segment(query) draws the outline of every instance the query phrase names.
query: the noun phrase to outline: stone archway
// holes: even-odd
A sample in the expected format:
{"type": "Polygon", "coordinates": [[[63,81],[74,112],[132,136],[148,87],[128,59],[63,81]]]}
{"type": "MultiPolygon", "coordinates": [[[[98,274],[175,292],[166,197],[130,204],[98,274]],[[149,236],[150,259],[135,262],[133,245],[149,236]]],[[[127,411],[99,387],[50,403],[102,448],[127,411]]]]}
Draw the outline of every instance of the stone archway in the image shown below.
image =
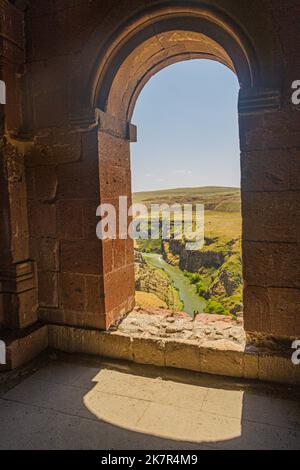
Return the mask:
{"type": "Polygon", "coordinates": [[[249,338],[279,337],[288,340],[300,334],[299,233],[299,118],[290,101],[291,84],[297,71],[294,15],[273,3],[254,0],[250,6],[225,0],[200,1],[148,0],[123,1],[74,3],[67,8],[55,3],[49,24],[49,11],[32,2],[24,12],[10,2],[4,2],[6,32],[2,39],[10,46],[3,49],[1,72],[7,83],[9,102],[1,112],[2,167],[1,176],[4,211],[1,216],[6,228],[1,235],[3,250],[0,277],[0,324],[2,330],[10,330],[18,344],[24,343],[27,353],[19,352],[18,365],[48,345],[48,324],[54,324],[78,340],[80,345],[72,350],[84,350],[84,342],[77,330],[104,330],[133,307],[134,297],[132,245],[121,240],[101,244],[95,237],[96,209],[100,202],[130,193],[130,141],[135,139],[136,130],[130,121],[136,98],[149,77],[170,63],[195,57],[208,57],[222,62],[235,71],[240,81],[239,116],[242,177],[245,328],[249,338]],[[15,19],[16,27],[12,32],[10,17],[15,19]],[[25,55],[25,40],[29,50],[25,55]]]}
{"type": "MultiPolygon", "coordinates": [[[[276,88],[266,88],[266,80],[259,66],[255,51],[250,41],[237,25],[225,18],[205,9],[188,8],[183,10],[179,8],[161,10],[155,15],[145,17],[143,22],[140,20],[123,31],[115,38],[103,57],[98,58],[99,62],[91,83],[93,104],[96,109],[99,144],[100,196],[101,202],[116,204],[118,197],[125,195],[131,198],[130,173],[130,149],[129,142],[135,139],[136,131],[130,122],[137,97],[148,80],[161,69],[175,62],[197,58],[207,58],[221,62],[234,71],[238,76],[241,89],[239,103],[241,144],[243,148],[243,140],[249,129],[249,117],[266,110],[275,110],[279,108],[280,95],[276,88]]],[[[108,327],[125,313],[131,309],[134,301],[132,242],[119,240],[102,243],[102,252],[109,265],[107,273],[104,277],[105,326],[108,327]]],[[[249,293],[246,278],[244,324],[253,325],[254,314],[253,309],[253,301],[249,293]]],[[[244,228],[247,227],[248,214],[245,210],[248,200],[248,194],[244,189],[245,177],[242,182],[242,189],[244,228]]],[[[249,273],[249,256],[244,242],[244,258],[248,268],[243,270],[249,273]]],[[[107,272],[107,266],[104,260],[103,273],[107,272]]],[[[250,331],[257,331],[252,326],[250,331]]]]}
{"type": "MultiPolygon", "coordinates": [[[[96,108],[99,121],[99,157],[100,179],[100,196],[101,202],[117,205],[118,198],[126,195],[131,206],[131,184],[130,151],[129,141],[134,140],[136,132],[130,123],[135,104],[141,90],[152,76],[163,68],[176,62],[198,58],[207,58],[221,62],[236,72],[234,63],[223,47],[219,43],[202,33],[184,30],[182,26],[185,22],[181,22],[181,29],[172,29],[172,23],[168,20],[166,24],[159,24],[152,36],[136,45],[121,63],[113,75],[113,79],[106,99],[104,93],[110,72],[105,68],[103,81],[99,78],[104,87],[100,83],[96,88],[96,105],[101,106],[101,100],[103,109],[96,108]],[[156,33],[157,29],[161,29],[162,33],[156,33]],[[166,27],[172,30],[163,31],[166,27]]],[[[111,298],[109,305],[113,305],[117,316],[113,313],[112,321],[114,321],[126,311],[126,303],[129,290],[125,289],[121,304],[116,295],[116,286],[129,282],[131,290],[133,285],[130,279],[134,279],[133,264],[133,245],[131,240],[123,241],[119,239],[117,251],[115,241],[102,243],[102,248],[113,253],[113,264],[117,260],[116,266],[111,265],[109,275],[104,281],[105,299],[111,298]]],[[[244,60],[243,65],[244,69],[241,76],[246,84],[251,82],[251,73],[244,60]]],[[[130,290],[130,298],[133,306],[134,291],[130,290]]],[[[116,66],[117,58],[112,58],[112,67],[116,66]]],[[[191,26],[189,17],[186,27],[191,26]]],[[[178,25],[176,20],[174,27],[178,25]]],[[[110,259],[109,254],[106,259],[110,259]]]]}

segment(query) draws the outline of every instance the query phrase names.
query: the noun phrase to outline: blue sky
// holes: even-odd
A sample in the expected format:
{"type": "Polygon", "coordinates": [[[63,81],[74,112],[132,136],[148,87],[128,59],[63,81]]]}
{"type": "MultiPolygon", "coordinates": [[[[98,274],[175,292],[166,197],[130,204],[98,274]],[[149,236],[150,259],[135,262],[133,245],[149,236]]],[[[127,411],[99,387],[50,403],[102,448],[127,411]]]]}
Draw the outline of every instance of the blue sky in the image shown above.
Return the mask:
{"type": "Polygon", "coordinates": [[[138,142],[131,146],[133,191],[143,191],[182,187],[213,186],[240,186],[240,167],[237,106],[239,86],[237,78],[228,68],[216,62],[204,59],[181,62],[170,66],[156,74],[143,89],[138,99],[132,121],[138,128],[138,142]]]}

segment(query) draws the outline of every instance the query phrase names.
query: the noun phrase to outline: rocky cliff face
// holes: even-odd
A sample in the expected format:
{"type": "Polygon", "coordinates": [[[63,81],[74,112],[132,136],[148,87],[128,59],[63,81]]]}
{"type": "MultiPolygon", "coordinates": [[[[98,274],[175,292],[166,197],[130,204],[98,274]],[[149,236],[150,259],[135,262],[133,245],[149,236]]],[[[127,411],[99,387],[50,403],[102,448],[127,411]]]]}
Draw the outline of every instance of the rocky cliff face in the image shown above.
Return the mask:
{"type": "Polygon", "coordinates": [[[167,275],[162,271],[149,265],[144,259],[141,253],[135,251],[135,269],[136,291],[138,291],[155,294],[160,299],[171,309],[182,310],[182,304],[180,300],[178,292],[176,291],[167,275]]]}
{"type": "Polygon", "coordinates": [[[170,253],[177,257],[178,257],[178,265],[182,271],[187,271],[193,273],[197,273],[202,268],[215,268],[217,269],[221,267],[225,260],[225,254],[221,251],[216,251],[207,249],[199,251],[187,251],[184,246],[180,240],[171,240],[168,242],[163,243],[163,253],[164,259],[168,262],[169,255],[170,253]]]}
{"type": "Polygon", "coordinates": [[[206,246],[200,251],[187,251],[183,243],[178,240],[171,240],[162,244],[164,259],[169,263],[178,265],[181,270],[186,272],[192,283],[196,285],[197,290],[200,296],[206,299],[211,304],[207,304],[210,312],[222,312],[223,315],[230,314],[234,316],[241,315],[242,311],[242,266],[240,252],[240,242],[236,240],[215,239],[206,241],[206,246]]]}

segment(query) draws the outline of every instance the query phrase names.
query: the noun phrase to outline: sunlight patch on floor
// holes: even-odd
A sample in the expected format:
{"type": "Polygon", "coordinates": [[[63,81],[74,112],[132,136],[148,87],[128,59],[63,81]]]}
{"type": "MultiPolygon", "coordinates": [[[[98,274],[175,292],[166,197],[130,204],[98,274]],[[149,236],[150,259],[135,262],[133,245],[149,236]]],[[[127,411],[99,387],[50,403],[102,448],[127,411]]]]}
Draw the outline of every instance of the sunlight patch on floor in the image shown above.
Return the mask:
{"type": "Polygon", "coordinates": [[[216,390],[198,386],[132,375],[109,370],[102,370],[93,378],[94,386],[84,397],[84,403],[88,410],[98,418],[116,426],[120,426],[133,431],[150,434],[164,438],[194,442],[210,442],[238,438],[241,434],[241,423],[243,400],[243,392],[216,390]]]}
{"type": "Polygon", "coordinates": [[[220,377],[177,370],[109,361],[100,363],[51,361],[0,395],[0,420],[5,433],[0,433],[0,449],[87,449],[118,449],[122,450],[137,449],[191,450],[198,449],[300,449],[300,404],[298,399],[274,385],[256,387],[220,377]]]}

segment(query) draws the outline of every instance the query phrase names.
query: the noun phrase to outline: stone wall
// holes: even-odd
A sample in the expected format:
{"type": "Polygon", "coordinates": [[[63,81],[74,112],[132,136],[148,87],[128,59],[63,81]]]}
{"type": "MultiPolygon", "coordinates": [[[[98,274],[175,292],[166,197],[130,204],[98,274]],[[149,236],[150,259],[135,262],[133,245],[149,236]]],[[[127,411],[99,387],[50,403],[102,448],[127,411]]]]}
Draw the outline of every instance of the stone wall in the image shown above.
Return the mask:
{"type": "Polygon", "coordinates": [[[0,38],[0,78],[5,81],[7,93],[6,104],[1,106],[1,120],[0,151],[1,155],[0,168],[0,187],[1,205],[0,216],[1,222],[0,241],[1,245],[0,258],[0,322],[3,328],[14,329],[25,328],[37,322],[37,290],[35,264],[29,255],[29,237],[27,203],[27,190],[25,178],[24,159],[24,152],[25,142],[20,137],[23,131],[23,124],[22,101],[25,54],[24,15],[22,8],[18,8],[7,1],[3,0],[0,4],[1,21],[0,38]]]}
{"type": "Polygon", "coordinates": [[[298,21],[300,6],[298,1],[265,0],[247,2],[208,0],[206,14],[201,16],[200,2],[150,1],[64,1],[36,0],[12,2],[1,0],[0,5],[0,73],[7,83],[8,103],[1,111],[1,154],[0,183],[1,207],[0,300],[0,325],[14,329],[26,328],[39,320],[75,326],[105,329],[134,306],[133,243],[120,239],[101,243],[96,237],[96,209],[100,202],[113,202],[121,195],[131,195],[130,174],[130,141],[135,140],[135,129],[128,122],[137,94],[152,74],[173,61],[176,54],[182,59],[199,52],[196,46],[197,38],[180,34],[180,43],[173,44],[174,36],[164,35],[161,43],[153,30],[161,27],[160,15],[164,13],[164,28],[181,27],[172,13],[180,11],[186,26],[196,23],[214,36],[209,52],[237,70],[242,86],[239,103],[242,177],[243,220],[244,304],[245,329],[252,337],[260,334],[291,337],[300,335],[299,235],[300,185],[299,158],[300,140],[299,113],[291,103],[291,82],[300,78],[298,21]],[[141,44],[149,39],[144,57],[141,44]],[[125,92],[126,80],[130,73],[130,87],[125,92]],[[219,37],[223,47],[214,44],[219,37]],[[102,110],[94,117],[97,106],[102,110]]]}
{"type": "Polygon", "coordinates": [[[283,336],[300,336],[300,274],[299,270],[300,254],[299,236],[300,232],[300,141],[299,112],[291,101],[291,83],[300,78],[300,64],[296,59],[300,49],[300,38],[297,32],[297,23],[296,18],[300,17],[300,2],[289,2],[288,6],[284,3],[277,1],[265,2],[271,15],[274,29],[281,42],[285,65],[282,71],[282,100],[280,110],[254,115],[240,116],[240,134],[243,194],[243,238],[244,274],[246,286],[244,299],[246,311],[250,313],[244,317],[246,331],[283,336]]]}

